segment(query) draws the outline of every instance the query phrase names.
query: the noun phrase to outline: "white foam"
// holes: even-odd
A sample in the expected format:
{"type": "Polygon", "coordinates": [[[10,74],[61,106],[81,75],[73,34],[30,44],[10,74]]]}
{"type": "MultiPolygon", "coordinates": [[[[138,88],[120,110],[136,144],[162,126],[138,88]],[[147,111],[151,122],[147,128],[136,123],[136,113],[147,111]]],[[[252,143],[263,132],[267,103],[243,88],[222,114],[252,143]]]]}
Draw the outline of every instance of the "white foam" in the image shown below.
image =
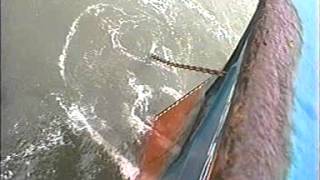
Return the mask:
{"type": "Polygon", "coordinates": [[[96,12],[94,12],[94,15],[98,16],[100,13],[104,11],[104,6],[109,6],[106,4],[100,3],[98,4],[92,5],[87,7],[83,12],[81,12],[77,18],[75,18],[71,25],[69,29],[69,31],[65,39],[65,43],[63,46],[62,51],[59,57],[58,65],[60,69],[60,74],[65,83],[66,80],[65,75],[65,62],[67,57],[70,44],[73,37],[76,33],[78,29],[79,24],[82,17],[87,13],[92,13],[91,10],[96,10],[96,12]]]}
{"type": "MultiPolygon", "coordinates": [[[[58,121],[54,120],[50,122],[49,126],[41,130],[41,131],[37,138],[34,142],[24,145],[27,147],[20,149],[17,150],[19,151],[13,152],[8,155],[2,160],[1,161],[1,179],[10,179],[14,176],[15,171],[9,169],[12,163],[14,164],[24,162],[25,165],[29,165],[31,159],[40,153],[47,151],[48,151],[53,148],[65,144],[62,133],[61,134],[61,129],[55,126],[58,121]]],[[[39,116],[39,118],[47,118],[44,116],[39,116]]],[[[25,143],[29,143],[26,140],[25,143]]],[[[15,123],[15,127],[17,126],[15,123]]],[[[20,141],[23,142],[24,140],[20,141]]]]}
{"type": "Polygon", "coordinates": [[[148,112],[149,110],[149,105],[150,107],[149,100],[153,97],[152,94],[152,89],[150,86],[146,85],[138,84],[138,80],[133,72],[127,71],[129,76],[128,83],[131,88],[132,88],[137,95],[137,97],[133,104],[133,106],[131,107],[129,119],[129,123],[138,133],[143,134],[152,128],[144,122],[140,117],[135,114],[137,110],[141,112],[142,113],[148,112]]]}
{"type": "Polygon", "coordinates": [[[219,22],[214,15],[209,12],[211,11],[209,11],[202,6],[201,5],[201,4],[191,0],[182,0],[182,1],[188,9],[194,9],[203,19],[206,23],[210,24],[211,27],[214,27],[214,29],[210,28],[209,27],[208,32],[210,32],[214,33],[214,37],[218,38],[219,40],[223,40],[223,38],[225,38],[229,40],[229,42],[231,42],[232,32],[228,32],[219,22]]]}
{"type": "Polygon", "coordinates": [[[63,80],[65,81],[65,60],[67,57],[67,52],[71,41],[77,30],[77,27],[79,23],[80,19],[84,14],[85,13],[81,13],[73,22],[68,33],[68,34],[65,39],[65,43],[63,47],[62,52],[59,57],[59,60],[58,65],[60,68],[60,74],[63,80]]]}
{"type": "MultiPolygon", "coordinates": [[[[127,179],[135,179],[139,172],[139,168],[134,165],[127,159],[118,152],[117,149],[103,138],[102,135],[92,128],[88,122],[87,116],[83,111],[84,108],[80,106],[80,105],[76,103],[72,103],[70,107],[67,107],[60,96],[56,96],[56,99],[62,109],[64,109],[69,119],[68,120],[74,130],[78,131],[82,131],[84,130],[89,133],[91,137],[97,144],[102,145],[112,158],[113,158],[114,162],[118,164],[122,175],[127,179]]],[[[91,109],[95,109],[92,105],[91,109]]]]}
{"type": "Polygon", "coordinates": [[[161,89],[161,91],[173,97],[177,100],[179,99],[183,96],[181,91],[179,92],[176,90],[170,87],[166,86],[162,86],[161,89]]]}
{"type": "Polygon", "coordinates": [[[155,53],[155,50],[158,48],[158,44],[157,43],[159,42],[153,41],[152,40],[152,45],[149,52],[151,54],[155,53]]]}
{"type": "Polygon", "coordinates": [[[151,8],[158,14],[164,15],[163,16],[170,27],[175,23],[175,18],[177,15],[175,11],[174,10],[175,1],[173,0],[142,0],[138,2],[140,2],[144,4],[144,5],[148,5],[148,8],[152,7],[151,8]]]}
{"type": "MultiPolygon", "coordinates": [[[[104,12],[106,7],[109,7],[109,5],[104,3],[99,3],[87,7],[85,10],[80,13],[78,17],[75,18],[70,27],[67,35],[65,38],[65,43],[63,46],[61,54],[59,56],[58,65],[60,69],[60,71],[59,69],[60,75],[66,85],[65,69],[66,63],[66,61],[70,45],[71,42],[73,38],[78,31],[79,26],[81,18],[87,14],[92,14],[90,15],[98,16],[103,12],[104,12]]],[[[111,38],[112,45],[114,49],[118,49],[120,53],[126,56],[130,59],[138,61],[142,61],[141,59],[128,52],[128,50],[123,46],[122,45],[119,38],[119,30],[122,24],[128,21],[120,20],[119,19],[119,24],[115,24],[102,18],[101,17],[101,21],[105,23],[109,23],[112,25],[108,25],[108,33],[110,34],[111,38]]],[[[126,14],[124,10],[120,8],[112,7],[115,10],[121,13],[123,15],[128,16],[130,15],[126,14]]],[[[106,46],[104,46],[98,50],[97,54],[101,55],[106,46]]]]}
{"type": "Polygon", "coordinates": [[[121,43],[119,36],[120,36],[120,32],[119,31],[121,27],[121,25],[131,20],[126,21],[124,20],[119,20],[119,24],[110,23],[107,27],[108,27],[108,33],[110,36],[113,49],[118,49],[120,53],[128,57],[129,59],[137,61],[142,61],[141,58],[138,57],[130,53],[121,43]]]}
{"type": "Polygon", "coordinates": [[[11,170],[6,170],[2,171],[0,176],[1,178],[2,179],[7,180],[8,179],[12,179],[14,174],[11,170]]]}

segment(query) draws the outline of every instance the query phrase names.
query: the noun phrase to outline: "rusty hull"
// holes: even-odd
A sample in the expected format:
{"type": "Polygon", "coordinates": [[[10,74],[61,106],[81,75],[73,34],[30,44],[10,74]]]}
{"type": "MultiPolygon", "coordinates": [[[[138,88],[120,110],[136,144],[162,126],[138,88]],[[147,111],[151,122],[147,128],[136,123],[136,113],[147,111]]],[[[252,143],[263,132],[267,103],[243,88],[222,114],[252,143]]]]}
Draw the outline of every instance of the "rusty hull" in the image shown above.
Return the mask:
{"type": "Polygon", "coordinates": [[[236,87],[231,107],[217,153],[212,174],[210,179],[245,180],[277,180],[286,178],[289,165],[289,142],[290,120],[289,113],[292,102],[292,92],[295,66],[301,44],[299,19],[295,10],[290,1],[286,0],[263,0],[260,1],[252,23],[252,31],[249,37],[248,46],[245,51],[245,56],[242,63],[238,83],[236,87]]]}

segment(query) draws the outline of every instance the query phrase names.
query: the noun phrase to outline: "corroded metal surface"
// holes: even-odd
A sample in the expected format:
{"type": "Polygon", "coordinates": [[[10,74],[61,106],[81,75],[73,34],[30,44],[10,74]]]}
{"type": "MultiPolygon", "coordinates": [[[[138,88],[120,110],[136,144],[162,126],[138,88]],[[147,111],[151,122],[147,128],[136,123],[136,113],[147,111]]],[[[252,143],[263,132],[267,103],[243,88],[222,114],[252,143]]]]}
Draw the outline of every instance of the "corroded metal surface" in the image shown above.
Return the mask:
{"type": "Polygon", "coordinates": [[[265,180],[283,179],[287,174],[289,160],[288,153],[289,142],[288,135],[290,124],[289,110],[292,103],[292,91],[296,57],[298,56],[301,42],[299,20],[295,10],[289,1],[285,0],[266,0],[260,2],[252,24],[253,28],[247,47],[234,97],[223,135],[221,137],[221,142],[218,150],[212,175],[212,179],[267,179],[265,180]]]}
{"type": "Polygon", "coordinates": [[[146,180],[150,180],[159,178],[161,174],[174,158],[176,156],[181,152],[181,148],[187,137],[186,135],[189,134],[191,125],[190,124],[194,123],[195,118],[193,117],[198,114],[199,106],[203,99],[204,94],[205,90],[204,82],[194,89],[187,94],[182,98],[156,116],[156,120],[151,131],[150,130],[148,134],[145,139],[143,148],[141,154],[141,160],[139,164],[140,169],[140,173],[137,179],[146,180]]]}

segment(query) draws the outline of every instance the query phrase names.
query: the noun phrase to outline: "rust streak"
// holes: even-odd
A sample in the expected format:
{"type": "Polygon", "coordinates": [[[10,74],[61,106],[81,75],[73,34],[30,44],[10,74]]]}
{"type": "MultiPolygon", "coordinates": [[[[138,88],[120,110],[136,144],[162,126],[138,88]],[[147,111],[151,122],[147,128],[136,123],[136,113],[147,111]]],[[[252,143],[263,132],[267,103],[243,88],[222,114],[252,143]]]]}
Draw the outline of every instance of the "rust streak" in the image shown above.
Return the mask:
{"type": "Polygon", "coordinates": [[[166,167],[170,162],[173,156],[177,155],[180,151],[181,145],[180,147],[179,142],[183,136],[183,134],[190,125],[191,121],[191,117],[192,112],[199,102],[204,92],[202,86],[193,91],[193,92],[186,97],[182,98],[178,105],[174,106],[168,111],[161,114],[155,122],[152,129],[148,134],[146,138],[143,146],[142,155],[141,161],[139,166],[141,171],[137,179],[145,180],[149,180],[158,179],[161,174],[166,167]]]}
{"type": "Polygon", "coordinates": [[[258,7],[254,20],[253,29],[248,42],[239,77],[239,82],[236,87],[229,115],[228,115],[224,132],[222,136],[215,161],[211,178],[217,180],[221,179],[234,180],[279,180],[286,178],[288,165],[290,160],[288,156],[289,139],[288,138],[290,118],[289,113],[292,98],[293,78],[293,73],[295,69],[295,61],[298,56],[301,42],[299,20],[295,10],[288,0],[261,0],[258,7]]]}

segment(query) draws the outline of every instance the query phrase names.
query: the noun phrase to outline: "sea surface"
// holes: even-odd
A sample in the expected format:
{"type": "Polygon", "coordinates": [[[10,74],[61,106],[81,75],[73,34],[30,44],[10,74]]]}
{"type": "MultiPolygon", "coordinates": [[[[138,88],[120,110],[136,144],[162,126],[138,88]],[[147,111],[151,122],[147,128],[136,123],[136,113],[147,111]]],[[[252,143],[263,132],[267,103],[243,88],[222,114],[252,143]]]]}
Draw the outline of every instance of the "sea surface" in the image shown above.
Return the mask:
{"type": "Polygon", "coordinates": [[[201,66],[214,69],[222,69],[245,29],[254,12],[257,2],[248,0],[97,0],[4,0],[1,3],[1,167],[1,179],[56,180],[134,179],[139,170],[137,166],[137,155],[143,136],[151,127],[153,116],[178,99],[202,81],[209,77],[209,75],[177,69],[160,64],[150,59],[150,54],[154,53],[170,61],[201,66]]]}

